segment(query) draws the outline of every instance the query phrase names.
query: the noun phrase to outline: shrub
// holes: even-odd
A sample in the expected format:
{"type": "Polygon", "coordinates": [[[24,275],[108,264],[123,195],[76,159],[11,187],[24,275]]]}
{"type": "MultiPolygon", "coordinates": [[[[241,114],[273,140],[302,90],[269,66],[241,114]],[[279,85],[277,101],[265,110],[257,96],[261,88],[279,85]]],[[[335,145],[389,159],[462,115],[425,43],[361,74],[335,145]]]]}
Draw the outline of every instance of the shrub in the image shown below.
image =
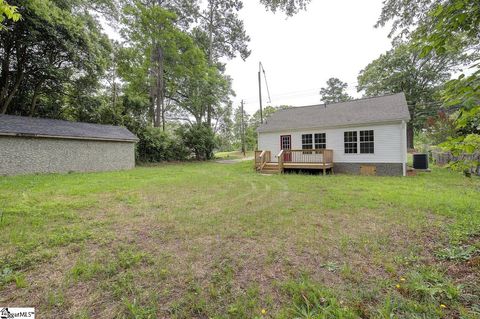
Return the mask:
{"type": "Polygon", "coordinates": [[[191,153],[194,153],[197,160],[208,160],[213,159],[213,152],[215,148],[215,135],[212,129],[208,125],[202,124],[200,125],[194,125],[184,126],[178,129],[177,132],[186,148],[190,150],[191,153]]]}
{"type": "Polygon", "coordinates": [[[156,162],[178,160],[184,160],[188,159],[189,151],[183,144],[182,140],[163,131],[160,128],[148,127],[138,131],[137,135],[140,140],[137,146],[136,155],[138,161],[145,162],[156,162]]]}

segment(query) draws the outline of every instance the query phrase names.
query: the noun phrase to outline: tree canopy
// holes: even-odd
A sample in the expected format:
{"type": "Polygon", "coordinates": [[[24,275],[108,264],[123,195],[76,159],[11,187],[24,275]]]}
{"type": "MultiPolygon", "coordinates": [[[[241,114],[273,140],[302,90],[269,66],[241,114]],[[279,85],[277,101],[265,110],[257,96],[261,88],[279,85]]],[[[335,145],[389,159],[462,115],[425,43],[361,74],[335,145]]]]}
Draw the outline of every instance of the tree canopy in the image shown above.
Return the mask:
{"type": "Polygon", "coordinates": [[[14,21],[14,22],[18,21],[21,17],[21,15],[19,14],[16,6],[9,5],[5,0],[0,0],[0,30],[5,28],[3,24],[4,19],[9,19],[14,21]]]}
{"type": "Polygon", "coordinates": [[[312,1],[310,0],[260,0],[260,4],[261,3],[268,9],[274,12],[278,11],[282,11],[286,13],[286,14],[290,16],[295,14],[302,10],[306,9],[307,5],[312,1]]]}
{"type": "Polygon", "coordinates": [[[321,88],[320,91],[321,101],[324,103],[333,103],[347,101],[353,99],[346,91],[348,84],[343,82],[337,78],[331,77],[333,78],[328,79],[326,83],[326,87],[321,88]]]}

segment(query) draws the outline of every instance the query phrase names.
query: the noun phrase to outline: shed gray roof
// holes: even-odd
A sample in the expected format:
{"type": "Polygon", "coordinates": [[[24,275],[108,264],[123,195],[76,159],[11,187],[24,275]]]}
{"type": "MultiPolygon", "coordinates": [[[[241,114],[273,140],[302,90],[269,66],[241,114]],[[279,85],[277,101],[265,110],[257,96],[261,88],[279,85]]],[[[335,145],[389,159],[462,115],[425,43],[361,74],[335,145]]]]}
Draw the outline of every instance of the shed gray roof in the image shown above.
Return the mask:
{"type": "Polygon", "coordinates": [[[280,110],[271,115],[257,130],[259,132],[269,132],[315,128],[330,127],[352,125],[360,125],[372,123],[378,123],[401,120],[409,121],[410,117],[407,104],[404,93],[383,96],[366,98],[344,102],[290,108],[280,110]]]}
{"type": "Polygon", "coordinates": [[[127,129],[125,127],[77,122],[72,122],[60,120],[27,117],[7,115],[0,115],[0,135],[26,136],[39,137],[50,137],[76,139],[99,140],[122,141],[135,142],[139,139],[127,129]]]}

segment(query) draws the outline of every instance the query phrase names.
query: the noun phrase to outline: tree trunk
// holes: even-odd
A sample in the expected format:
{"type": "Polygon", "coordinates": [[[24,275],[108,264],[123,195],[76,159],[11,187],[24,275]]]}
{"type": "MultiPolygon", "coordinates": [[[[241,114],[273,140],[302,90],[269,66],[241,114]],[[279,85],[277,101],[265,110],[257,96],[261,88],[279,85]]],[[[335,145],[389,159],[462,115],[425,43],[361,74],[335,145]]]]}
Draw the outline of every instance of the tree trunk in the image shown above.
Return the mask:
{"type": "Polygon", "coordinates": [[[150,71],[149,69],[150,82],[149,103],[150,103],[149,108],[149,112],[151,123],[151,124],[155,125],[155,113],[156,93],[156,89],[155,91],[156,86],[155,65],[155,54],[154,50],[152,50],[150,60],[150,71]]]}
{"type": "Polygon", "coordinates": [[[16,55],[17,63],[17,71],[14,84],[12,90],[8,93],[9,78],[7,78],[2,89],[2,96],[0,100],[0,114],[5,114],[7,110],[9,105],[16,93],[24,77],[24,67],[26,56],[26,47],[21,47],[17,45],[16,55]]]}
{"type": "Polygon", "coordinates": [[[4,101],[7,95],[8,91],[8,86],[10,75],[10,49],[8,48],[4,48],[5,52],[6,52],[2,61],[2,67],[0,77],[0,102],[3,106],[3,101],[4,101]]]}
{"type": "Polygon", "coordinates": [[[414,102],[410,102],[409,110],[411,119],[409,123],[407,125],[407,148],[410,149],[414,149],[414,132],[413,123],[415,119],[416,113],[416,106],[417,102],[415,100],[414,102]]]}
{"type": "Polygon", "coordinates": [[[30,107],[29,112],[29,116],[31,117],[33,116],[36,109],[36,106],[38,98],[40,94],[40,89],[43,82],[42,80],[35,85],[34,92],[32,98],[30,107]]]}
{"type": "MultiPolygon", "coordinates": [[[[16,77],[16,81],[11,91],[8,95],[5,100],[0,101],[0,114],[6,114],[9,105],[17,91],[24,77],[24,73],[23,70],[19,69],[16,77]]],[[[8,83],[5,84],[8,85],[8,83]]]]}
{"type": "Polygon", "coordinates": [[[414,147],[414,130],[413,125],[410,121],[407,125],[407,148],[409,149],[413,149],[414,147]]]}
{"type": "MultiPolygon", "coordinates": [[[[155,127],[160,127],[160,122],[164,120],[164,115],[161,113],[164,113],[164,81],[163,77],[164,69],[164,61],[163,48],[157,46],[155,50],[156,52],[156,90],[155,88],[156,94],[156,105],[155,127]]],[[[163,128],[165,131],[165,127],[163,124],[163,128]]]]}
{"type": "MultiPolygon", "coordinates": [[[[209,36],[208,59],[208,66],[211,67],[213,63],[213,33],[214,25],[213,27],[214,21],[214,12],[215,0],[210,0],[209,3],[210,7],[209,26],[209,36]]],[[[209,103],[207,107],[207,123],[209,127],[211,127],[212,119],[212,115],[213,111],[211,103],[209,103]]]]}

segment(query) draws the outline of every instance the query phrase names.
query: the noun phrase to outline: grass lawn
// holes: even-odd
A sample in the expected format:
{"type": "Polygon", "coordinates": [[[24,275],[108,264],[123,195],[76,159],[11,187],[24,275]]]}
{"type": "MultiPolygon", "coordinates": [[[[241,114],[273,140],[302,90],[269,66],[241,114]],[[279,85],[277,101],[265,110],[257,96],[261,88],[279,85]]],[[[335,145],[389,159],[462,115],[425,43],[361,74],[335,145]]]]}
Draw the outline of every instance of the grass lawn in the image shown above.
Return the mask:
{"type": "Polygon", "coordinates": [[[406,178],[386,177],[287,175],[265,176],[253,172],[252,163],[248,161],[230,165],[211,163],[168,164],[122,172],[11,177],[0,177],[0,306],[35,306],[38,318],[385,318],[480,318],[480,178],[470,179],[443,169],[406,178]]]}

